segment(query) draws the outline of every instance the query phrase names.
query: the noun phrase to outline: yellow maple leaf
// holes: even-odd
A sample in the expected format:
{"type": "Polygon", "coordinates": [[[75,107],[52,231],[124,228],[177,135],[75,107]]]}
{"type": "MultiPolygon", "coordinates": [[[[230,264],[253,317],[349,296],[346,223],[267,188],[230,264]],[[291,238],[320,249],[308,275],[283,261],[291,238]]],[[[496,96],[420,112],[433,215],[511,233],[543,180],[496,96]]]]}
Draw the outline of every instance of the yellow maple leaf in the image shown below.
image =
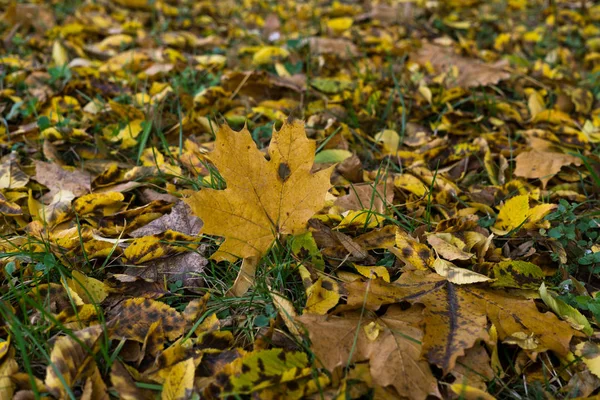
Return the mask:
{"type": "Polygon", "coordinates": [[[315,151],[315,142],[306,138],[303,121],[285,122],[279,131],[275,130],[268,150],[269,160],[258,150],[247,128],[235,133],[229,126],[222,126],[217,133],[215,151],[210,154],[210,159],[227,183],[226,190],[203,189],[185,200],[195,214],[204,221],[203,233],[225,237],[225,241],[212,258],[218,261],[225,260],[233,261],[237,258],[260,257],[266,253],[276,238],[281,234],[297,235],[305,231],[307,221],[324,206],[326,193],[330,187],[330,177],[333,167],[311,174],[315,151]]]}

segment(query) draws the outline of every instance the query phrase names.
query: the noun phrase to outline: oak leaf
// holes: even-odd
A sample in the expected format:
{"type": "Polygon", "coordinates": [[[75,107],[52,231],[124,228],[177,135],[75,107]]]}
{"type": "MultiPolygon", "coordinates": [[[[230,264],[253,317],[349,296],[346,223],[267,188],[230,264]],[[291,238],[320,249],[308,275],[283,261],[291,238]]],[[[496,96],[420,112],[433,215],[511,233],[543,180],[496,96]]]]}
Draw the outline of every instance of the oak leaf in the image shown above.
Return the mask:
{"type": "Polygon", "coordinates": [[[326,193],[330,187],[331,167],[311,174],[316,144],[306,138],[302,121],[285,122],[279,131],[275,130],[268,150],[269,160],[258,150],[247,128],[235,133],[229,126],[222,126],[217,133],[215,149],[210,158],[228,185],[225,190],[202,189],[185,200],[195,214],[204,222],[203,233],[226,237],[224,242],[212,258],[219,261],[251,257],[262,257],[280,234],[299,234],[305,231],[307,220],[324,206],[326,193]]]}

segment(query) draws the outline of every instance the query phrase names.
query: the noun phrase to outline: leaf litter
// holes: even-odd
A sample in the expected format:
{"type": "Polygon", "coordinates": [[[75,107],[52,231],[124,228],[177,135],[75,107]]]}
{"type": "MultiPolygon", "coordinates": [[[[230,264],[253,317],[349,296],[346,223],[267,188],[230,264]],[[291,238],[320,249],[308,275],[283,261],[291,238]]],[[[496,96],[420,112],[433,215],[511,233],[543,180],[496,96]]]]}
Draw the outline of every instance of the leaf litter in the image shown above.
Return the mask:
{"type": "Polygon", "coordinates": [[[597,339],[600,323],[600,257],[598,208],[600,143],[600,7],[590,1],[336,1],[240,2],[113,0],[47,4],[6,2],[0,21],[0,265],[0,397],[73,399],[324,398],[584,398],[600,394],[600,352],[597,339]]]}

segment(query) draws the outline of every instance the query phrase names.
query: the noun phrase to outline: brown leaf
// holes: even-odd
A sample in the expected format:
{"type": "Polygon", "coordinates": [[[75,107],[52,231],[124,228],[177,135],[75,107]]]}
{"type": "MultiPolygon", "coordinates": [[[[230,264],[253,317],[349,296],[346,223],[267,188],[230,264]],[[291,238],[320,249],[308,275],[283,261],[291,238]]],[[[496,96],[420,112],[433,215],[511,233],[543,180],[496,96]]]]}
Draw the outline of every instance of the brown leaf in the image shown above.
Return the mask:
{"type": "Polygon", "coordinates": [[[115,389],[118,394],[120,399],[127,400],[131,400],[150,399],[155,398],[154,393],[149,390],[138,388],[130,374],[120,361],[115,360],[111,368],[110,376],[113,388],[115,389]]]}
{"type": "Polygon", "coordinates": [[[346,210],[370,210],[379,213],[385,213],[387,206],[391,204],[394,194],[392,181],[389,181],[384,184],[379,184],[374,188],[372,183],[359,184],[351,186],[348,194],[337,198],[334,204],[346,210]]]}
{"type": "Polygon", "coordinates": [[[37,32],[42,33],[46,32],[54,27],[56,23],[54,15],[51,8],[49,6],[42,4],[25,4],[13,2],[7,9],[2,18],[11,25],[17,24],[22,24],[27,27],[32,26],[37,32]]]}
{"type": "Polygon", "coordinates": [[[419,271],[407,271],[396,282],[388,284],[380,280],[365,282],[355,281],[343,285],[348,292],[347,302],[349,306],[376,308],[384,304],[391,304],[403,301],[425,304],[425,335],[423,341],[423,352],[429,361],[436,364],[448,372],[454,367],[456,359],[461,355],[479,339],[486,339],[488,335],[486,329],[488,319],[496,326],[501,340],[509,338],[514,334],[523,334],[533,339],[532,345],[527,348],[539,351],[552,350],[559,354],[567,354],[569,350],[569,343],[574,332],[567,323],[559,320],[553,313],[540,313],[532,300],[523,299],[509,295],[505,291],[485,289],[475,285],[454,285],[438,275],[419,271]]]}
{"type": "Polygon", "coordinates": [[[355,44],[346,39],[321,37],[312,37],[303,41],[309,43],[311,54],[315,56],[326,54],[332,54],[342,59],[346,59],[354,57],[358,55],[358,50],[355,44]]]}
{"type": "Polygon", "coordinates": [[[135,230],[129,233],[130,236],[136,238],[163,233],[167,230],[177,231],[189,235],[197,235],[202,227],[202,220],[191,214],[191,210],[185,202],[180,201],[174,205],[170,213],[159,218],[142,227],[135,230]]]}
{"type": "Polygon", "coordinates": [[[520,153],[515,159],[516,163],[516,167],[514,171],[515,176],[531,179],[540,179],[543,188],[545,188],[549,180],[553,178],[564,166],[573,165],[578,166],[582,165],[582,160],[578,157],[567,154],[553,152],[541,151],[533,149],[533,150],[520,153]]]}
{"type": "Polygon", "coordinates": [[[402,310],[393,306],[382,318],[361,318],[360,313],[350,314],[346,317],[330,316],[321,316],[305,314],[297,318],[308,330],[312,345],[311,349],[325,368],[331,371],[336,367],[368,360],[374,383],[383,386],[393,386],[400,396],[415,399],[424,399],[428,396],[440,396],[436,382],[426,361],[420,360],[422,332],[403,321],[402,310]]]}
{"type": "Polygon", "coordinates": [[[71,192],[76,197],[91,192],[91,177],[89,173],[76,170],[68,171],[55,164],[35,160],[36,171],[35,180],[42,184],[51,190],[43,196],[41,200],[48,201],[60,192],[71,192]]]}
{"type": "Polygon", "coordinates": [[[423,65],[430,61],[437,73],[448,72],[451,67],[457,67],[459,74],[455,81],[452,82],[452,86],[468,88],[496,84],[501,81],[509,78],[510,74],[502,69],[507,63],[500,63],[493,65],[487,64],[475,59],[459,56],[447,48],[436,45],[426,43],[417,52],[412,54],[411,57],[416,62],[423,65]]]}
{"type": "Polygon", "coordinates": [[[202,255],[194,250],[186,253],[158,259],[147,262],[141,267],[127,267],[123,273],[159,283],[166,281],[171,282],[182,281],[183,287],[190,288],[195,288],[203,286],[204,282],[202,274],[206,265],[208,264],[208,260],[202,255]]]}

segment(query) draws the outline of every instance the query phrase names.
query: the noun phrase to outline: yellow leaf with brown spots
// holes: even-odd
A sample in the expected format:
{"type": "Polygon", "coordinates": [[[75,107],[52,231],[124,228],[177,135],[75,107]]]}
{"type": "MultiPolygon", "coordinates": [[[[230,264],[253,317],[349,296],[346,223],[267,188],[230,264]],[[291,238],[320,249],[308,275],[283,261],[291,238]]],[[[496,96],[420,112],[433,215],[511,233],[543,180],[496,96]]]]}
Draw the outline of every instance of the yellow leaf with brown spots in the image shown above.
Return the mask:
{"type": "Polygon", "coordinates": [[[23,211],[19,205],[13,202],[7,200],[5,196],[0,192],[0,215],[9,216],[15,216],[22,215],[23,211]]]}
{"type": "Polygon", "coordinates": [[[124,255],[132,264],[142,264],[155,259],[162,258],[194,250],[198,245],[198,237],[188,235],[171,230],[167,230],[161,233],[150,236],[146,236],[135,239],[124,251],[124,255]]]}
{"type": "Polygon", "coordinates": [[[227,365],[217,376],[216,382],[223,387],[214,386],[223,397],[233,393],[246,394],[261,394],[260,398],[273,398],[300,399],[328,385],[329,380],[325,374],[315,374],[309,363],[305,353],[280,349],[271,349],[250,352],[227,365]]]}
{"type": "Polygon", "coordinates": [[[600,378],[600,346],[596,343],[589,341],[587,342],[581,342],[575,346],[574,354],[581,358],[592,374],[600,378]]]}
{"type": "Polygon", "coordinates": [[[312,174],[315,146],[315,142],[307,140],[302,121],[285,122],[279,131],[274,130],[268,152],[270,160],[266,160],[264,155],[258,150],[248,130],[244,128],[241,132],[234,132],[229,126],[222,126],[217,133],[215,151],[209,157],[227,183],[227,190],[203,189],[185,200],[197,216],[204,222],[203,233],[226,237],[224,242],[212,258],[216,260],[234,260],[238,258],[263,256],[277,237],[283,234],[297,235],[305,231],[307,221],[325,205],[325,196],[330,186],[331,167],[312,174]]]}
{"type": "Polygon", "coordinates": [[[112,333],[112,337],[125,338],[143,343],[150,327],[154,322],[161,321],[161,327],[164,332],[166,337],[170,340],[174,340],[183,334],[186,325],[185,320],[180,313],[168,305],[154,300],[142,298],[134,298],[126,300],[111,312],[112,320],[116,325],[112,333]]]}
{"type": "Polygon", "coordinates": [[[428,246],[417,241],[404,232],[398,230],[396,234],[396,243],[397,249],[395,249],[394,254],[408,265],[420,270],[427,270],[433,267],[433,265],[435,258],[433,253],[428,246]]]}
{"type": "Polygon", "coordinates": [[[537,289],[543,281],[544,273],[542,269],[533,263],[515,260],[505,260],[493,265],[491,274],[494,278],[494,282],[490,285],[493,287],[506,288],[533,289],[537,289]]]}
{"type": "Polygon", "coordinates": [[[49,391],[57,397],[65,398],[75,382],[84,377],[82,376],[87,369],[89,363],[94,362],[93,354],[103,329],[99,324],[76,332],[74,332],[74,337],[68,336],[63,336],[57,339],[50,355],[50,363],[47,368],[45,383],[49,391]]]}
{"type": "Polygon", "coordinates": [[[73,202],[73,206],[76,213],[82,216],[93,214],[98,214],[101,216],[106,216],[111,215],[118,211],[121,207],[124,199],[124,194],[117,192],[106,192],[102,193],[94,193],[85,195],[80,197],[73,202]]]}
{"type": "Polygon", "coordinates": [[[25,187],[29,181],[29,176],[22,171],[18,165],[15,153],[12,153],[7,156],[3,157],[0,162],[0,189],[13,189],[25,187]]]}
{"type": "Polygon", "coordinates": [[[383,266],[361,266],[355,264],[354,267],[359,273],[365,277],[372,279],[380,278],[389,283],[390,281],[390,277],[389,272],[387,268],[383,266]]]}
{"type": "Polygon", "coordinates": [[[304,266],[301,265],[297,268],[300,274],[305,288],[307,298],[304,311],[310,313],[322,315],[326,314],[329,310],[337,305],[340,299],[339,285],[336,281],[320,273],[314,283],[309,272],[304,266]]]}
{"type": "Polygon", "coordinates": [[[0,399],[12,399],[15,391],[16,386],[12,379],[11,379],[14,374],[18,372],[19,368],[17,362],[14,358],[10,357],[0,362],[0,399]]]}

